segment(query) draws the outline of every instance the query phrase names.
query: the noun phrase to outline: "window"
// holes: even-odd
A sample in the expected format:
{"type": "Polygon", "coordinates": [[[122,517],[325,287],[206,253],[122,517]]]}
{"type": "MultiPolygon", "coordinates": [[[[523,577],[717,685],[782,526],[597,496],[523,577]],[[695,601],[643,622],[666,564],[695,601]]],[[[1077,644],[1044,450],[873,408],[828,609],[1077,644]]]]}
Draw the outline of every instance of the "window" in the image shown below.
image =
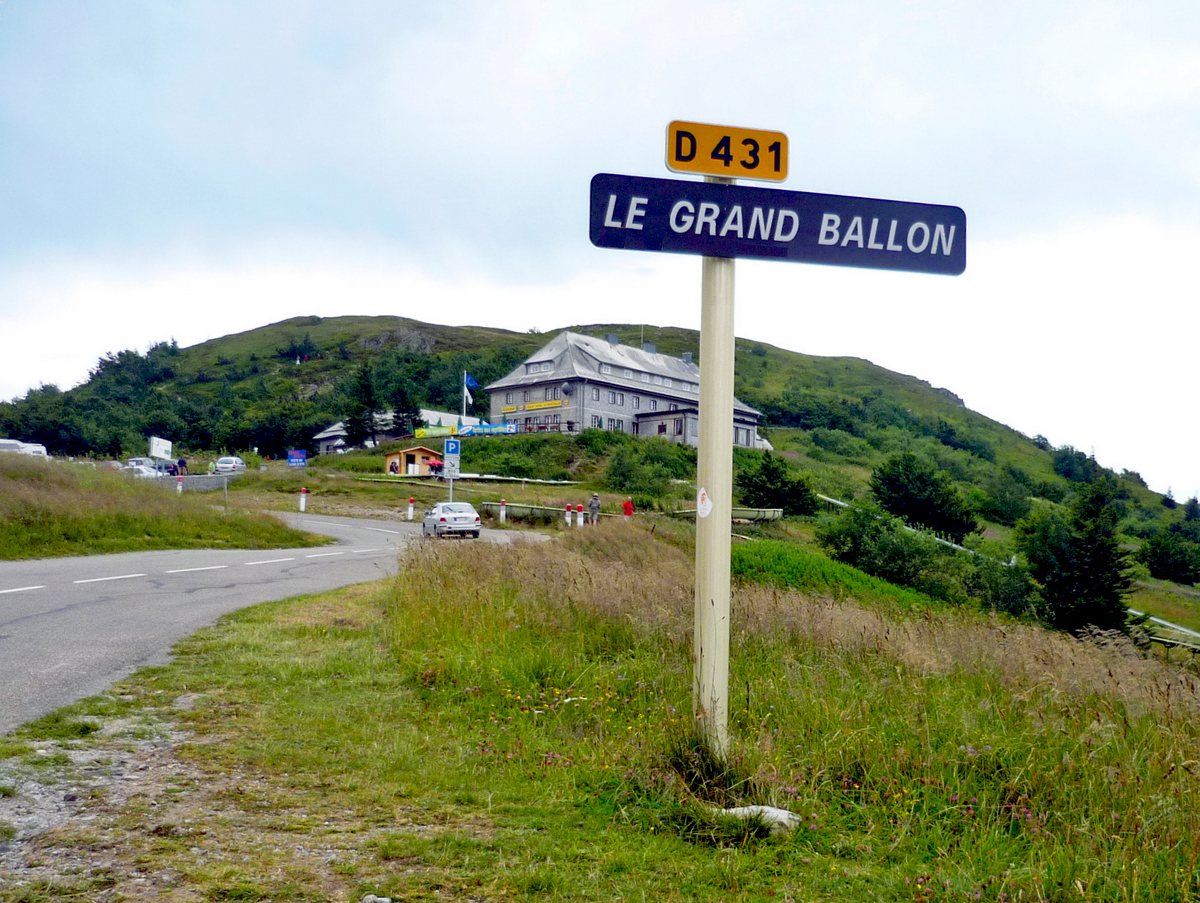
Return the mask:
{"type": "Polygon", "coordinates": [[[698,384],[692,384],[691,386],[691,390],[694,394],[699,392],[699,388],[698,384]]]}
{"type": "Polygon", "coordinates": [[[657,410],[657,399],[650,398],[649,401],[649,408],[652,412],[657,410]]]}
{"type": "Polygon", "coordinates": [[[514,403],[514,392],[507,392],[505,395],[505,404],[510,405],[514,403]]]}
{"type": "Polygon", "coordinates": [[[616,427],[616,420],[613,418],[608,418],[607,423],[607,429],[610,431],[615,431],[616,427]]]}
{"type": "Polygon", "coordinates": [[[650,383],[650,374],[644,372],[640,374],[642,383],[650,383]]]}
{"type": "Polygon", "coordinates": [[[633,372],[629,369],[624,369],[623,374],[624,378],[629,379],[633,378],[633,372]]]}
{"type": "Polygon", "coordinates": [[[544,400],[548,401],[552,399],[552,391],[551,387],[546,387],[544,390],[544,400]]]}
{"type": "Polygon", "coordinates": [[[596,415],[591,415],[591,428],[596,429],[602,429],[602,421],[600,416],[596,415]]]}
{"type": "Polygon", "coordinates": [[[527,403],[529,400],[530,394],[529,390],[523,390],[522,395],[522,401],[527,403]]]}
{"type": "Polygon", "coordinates": [[[637,421],[633,421],[631,425],[631,431],[632,435],[640,435],[640,426],[637,421]]]}
{"type": "Polygon", "coordinates": [[[608,402],[611,405],[615,405],[617,402],[617,393],[613,391],[609,391],[607,394],[608,402]]]}
{"type": "Polygon", "coordinates": [[[600,369],[602,374],[611,374],[611,366],[608,364],[602,364],[600,369]]]}
{"type": "Polygon", "coordinates": [[[552,392],[553,400],[561,400],[561,386],[555,386],[552,392]]]}
{"type": "Polygon", "coordinates": [[[662,422],[657,425],[657,433],[660,435],[665,435],[667,431],[667,427],[665,422],[662,422]]]}
{"type": "Polygon", "coordinates": [[[679,436],[683,435],[683,419],[674,419],[674,435],[679,436]]]}
{"type": "Polygon", "coordinates": [[[677,411],[678,409],[678,405],[674,403],[670,403],[669,406],[669,410],[672,411],[677,411]]]}
{"type": "Polygon", "coordinates": [[[625,402],[625,397],[624,393],[619,393],[618,391],[617,395],[617,399],[616,404],[619,406],[624,406],[625,402]]]}
{"type": "Polygon", "coordinates": [[[672,385],[672,380],[669,378],[664,378],[663,383],[664,387],[671,387],[672,385]]]}
{"type": "Polygon", "coordinates": [[[615,428],[617,432],[624,432],[624,427],[623,420],[619,419],[616,422],[616,426],[615,428]]]}
{"type": "Polygon", "coordinates": [[[632,398],[632,406],[635,410],[640,408],[640,396],[633,395],[632,398]]]}
{"type": "Polygon", "coordinates": [[[592,387],[591,392],[591,399],[594,401],[600,401],[600,391],[599,387],[592,387]]]}
{"type": "Polygon", "coordinates": [[[550,372],[552,368],[552,364],[549,362],[542,363],[540,368],[542,372],[550,372]]]}
{"type": "Polygon", "coordinates": [[[657,375],[653,377],[653,383],[656,385],[662,385],[663,381],[662,377],[657,375]]]}

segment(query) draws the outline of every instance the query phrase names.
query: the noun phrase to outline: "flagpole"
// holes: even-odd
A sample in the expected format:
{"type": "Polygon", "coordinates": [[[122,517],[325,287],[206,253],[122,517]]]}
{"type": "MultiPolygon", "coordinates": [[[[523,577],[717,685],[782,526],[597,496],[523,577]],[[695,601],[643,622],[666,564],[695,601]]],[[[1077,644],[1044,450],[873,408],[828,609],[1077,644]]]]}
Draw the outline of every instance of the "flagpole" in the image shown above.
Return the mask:
{"type": "Polygon", "coordinates": [[[467,387],[466,383],[467,371],[463,370],[462,389],[462,418],[465,419],[466,415],[466,399],[467,387]]]}

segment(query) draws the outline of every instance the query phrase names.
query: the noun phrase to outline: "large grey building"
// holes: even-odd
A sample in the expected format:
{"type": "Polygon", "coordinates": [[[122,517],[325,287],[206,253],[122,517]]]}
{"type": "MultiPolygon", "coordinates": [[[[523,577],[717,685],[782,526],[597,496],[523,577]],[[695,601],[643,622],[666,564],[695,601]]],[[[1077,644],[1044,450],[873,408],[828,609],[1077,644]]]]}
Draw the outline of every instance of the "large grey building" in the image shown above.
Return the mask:
{"type": "MultiPolygon", "coordinates": [[[[658,353],[649,343],[640,349],[620,344],[614,334],[604,339],[563,331],[507,375],[485,387],[490,395],[490,419],[492,423],[516,423],[520,432],[554,431],[575,434],[588,427],[645,436],[659,436],[677,443],[698,444],[700,370],[689,352],[678,358],[658,353]]],[[[749,448],[770,447],[756,433],[762,413],[734,399],[734,443],[749,448]]]]}

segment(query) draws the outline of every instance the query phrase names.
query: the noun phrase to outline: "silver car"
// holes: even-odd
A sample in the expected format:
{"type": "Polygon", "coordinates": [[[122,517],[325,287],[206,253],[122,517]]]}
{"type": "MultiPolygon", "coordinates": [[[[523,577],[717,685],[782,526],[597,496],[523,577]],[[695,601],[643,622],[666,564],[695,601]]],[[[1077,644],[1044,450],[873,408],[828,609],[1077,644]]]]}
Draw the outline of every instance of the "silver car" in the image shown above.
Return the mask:
{"type": "Polygon", "coordinates": [[[478,538],[480,534],[481,524],[480,516],[470,503],[462,502],[438,502],[425,513],[422,526],[423,536],[432,536],[437,537],[449,534],[466,535],[478,538]]]}

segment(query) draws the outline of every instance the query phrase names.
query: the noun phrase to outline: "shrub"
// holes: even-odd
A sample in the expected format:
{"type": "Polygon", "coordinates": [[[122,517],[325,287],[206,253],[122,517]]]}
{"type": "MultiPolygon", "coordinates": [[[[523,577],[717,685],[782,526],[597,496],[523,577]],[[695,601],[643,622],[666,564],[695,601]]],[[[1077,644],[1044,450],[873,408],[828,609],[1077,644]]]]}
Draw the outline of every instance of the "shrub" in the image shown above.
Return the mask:
{"type": "Polygon", "coordinates": [[[1180,531],[1168,528],[1158,530],[1148,538],[1136,555],[1147,567],[1152,577],[1184,584],[1193,584],[1200,580],[1200,546],[1188,540],[1180,531]]]}
{"type": "Polygon", "coordinates": [[[962,543],[966,535],[979,529],[975,519],[961,494],[952,483],[948,474],[910,452],[905,452],[889,458],[873,472],[870,481],[871,490],[879,504],[890,513],[912,525],[920,525],[957,543],[962,543]]]}
{"type": "Polygon", "coordinates": [[[819,504],[810,476],[793,473],[784,459],[768,451],[763,453],[757,467],[748,467],[737,474],[735,484],[742,503],[748,507],[761,508],[781,508],[786,516],[801,516],[815,513],[819,504]]]}

